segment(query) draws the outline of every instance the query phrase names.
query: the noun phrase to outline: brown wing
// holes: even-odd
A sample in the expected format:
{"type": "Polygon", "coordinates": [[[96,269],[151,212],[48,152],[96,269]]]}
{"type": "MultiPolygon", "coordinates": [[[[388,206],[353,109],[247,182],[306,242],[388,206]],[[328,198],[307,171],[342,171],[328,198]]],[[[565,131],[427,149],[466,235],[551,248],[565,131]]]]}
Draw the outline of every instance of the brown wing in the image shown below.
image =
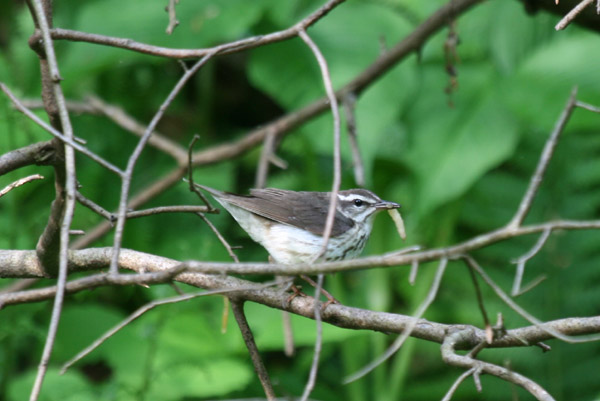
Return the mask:
{"type": "MultiPolygon", "coordinates": [[[[266,218],[306,230],[316,235],[322,235],[325,225],[329,201],[328,193],[320,192],[299,192],[269,188],[265,189],[252,189],[249,196],[226,194],[226,201],[266,218]]],[[[338,236],[353,226],[354,222],[337,211],[331,236],[338,236]]]]}

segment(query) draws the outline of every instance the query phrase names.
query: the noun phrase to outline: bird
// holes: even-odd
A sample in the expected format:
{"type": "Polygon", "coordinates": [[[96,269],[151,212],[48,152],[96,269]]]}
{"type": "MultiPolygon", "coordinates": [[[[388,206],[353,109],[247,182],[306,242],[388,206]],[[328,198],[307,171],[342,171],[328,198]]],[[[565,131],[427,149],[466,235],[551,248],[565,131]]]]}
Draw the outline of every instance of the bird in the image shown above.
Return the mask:
{"type": "Polygon", "coordinates": [[[326,249],[322,252],[323,238],[332,192],[293,191],[273,188],[251,189],[249,195],[240,195],[222,191],[202,185],[197,185],[213,196],[232,216],[251,238],[266,249],[274,262],[281,264],[297,264],[312,263],[316,261],[336,261],[358,257],[364,248],[371,232],[374,217],[378,211],[401,208],[399,204],[381,199],[371,191],[364,189],[351,189],[338,192],[335,217],[330,237],[326,249]]]}

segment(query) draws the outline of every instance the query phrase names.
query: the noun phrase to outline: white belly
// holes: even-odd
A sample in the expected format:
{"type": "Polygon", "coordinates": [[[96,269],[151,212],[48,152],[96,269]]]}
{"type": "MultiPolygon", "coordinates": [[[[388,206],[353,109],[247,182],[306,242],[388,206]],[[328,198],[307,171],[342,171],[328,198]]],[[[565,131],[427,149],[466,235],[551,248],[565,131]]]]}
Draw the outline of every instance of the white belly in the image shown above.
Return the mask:
{"type": "MultiPolygon", "coordinates": [[[[262,245],[269,253],[275,262],[283,264],[312,263],[322,247],[323,238],[307,231],[296,227],[279,223],[263,218],[238,207],[224,202],[220,202],[230,213],[244,230],[249,234],[252,239],[262,245]]],[[[360,226],[356,225],[342,237],[330,238],[324,260],[338,260],[355,258],[360,255],[368,238],[370,230],[371,218],[366,222],[369,226],[365,234],[361,236],[357,235],[360,226]]]]}

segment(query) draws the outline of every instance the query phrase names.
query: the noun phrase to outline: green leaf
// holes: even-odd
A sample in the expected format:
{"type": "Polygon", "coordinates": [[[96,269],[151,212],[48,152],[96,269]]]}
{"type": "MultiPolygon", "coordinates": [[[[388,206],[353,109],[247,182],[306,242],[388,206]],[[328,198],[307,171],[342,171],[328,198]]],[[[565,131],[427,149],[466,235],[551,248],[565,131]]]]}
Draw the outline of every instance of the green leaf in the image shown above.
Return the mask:
{"type": "Polygon", "coordinates": [[[420,180],[418,213],[422,216],[442,204],[458,197],[471,187],[485,172],[501,163],[512,154],[518,139],[517,127],[511,115],[499,105],[498,100],[495,96],[488,96],[466,113],[459,115],[446,113],[428,121],[423,121],[414,133],[415,142],[408,158],[420,180]]]}
{"type": "MultiPolygon", "coordinates": [[[[110,307],[89,303],[84,305],[69,305],[65,307],[61,317],[61,321],[59,327],[53,356],[58,361],[65,361],[75,355],[93,342],[125,317],[123,313],[110,307]]],[[[95,352],[86,358],[85,362],[93,361],[100,356],[100,353],[95,352]]]]}
{"type": "Polygon", "coordinates": [[[178,364],[166,367],[157,372],[151,383],[146,399],[159,401],[180,400],[186,397],[211,397],[220,396],[243,389],[254,379],[253,370],[248,364],[235,360],[220,358],[213,358],[194,364],[178,364]]]}
{"type": "MultiPolygon", "coordinates": [[[[44,379],[41,395],[38,399],[40,401],[92,401],[97,399],[93,386],[78,372],[75,370],[70,371],[63,375],[60,375],[58,369],[49,368],[44,379]]],[[[30,370],[13,381],[9,383],[7,394],[7,401],[19,401],[28,399],[36,374],[36,370],[30,370]]]]}

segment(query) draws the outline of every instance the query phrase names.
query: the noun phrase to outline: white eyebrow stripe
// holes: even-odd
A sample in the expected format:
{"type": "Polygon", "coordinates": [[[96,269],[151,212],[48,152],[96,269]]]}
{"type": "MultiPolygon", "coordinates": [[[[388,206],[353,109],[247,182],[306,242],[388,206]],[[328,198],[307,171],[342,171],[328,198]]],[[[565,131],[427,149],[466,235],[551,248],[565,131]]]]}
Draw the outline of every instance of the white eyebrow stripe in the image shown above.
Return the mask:
{"type": "Polygon", "coordinates": [[[341,201],[351,201],[357,199],[359,199],[366,202],[372,202],[376,201],[374,199],[370,197],[366,197],[361,195],[355,194],[346,195],[338,194],[338,199],[341,201]]]}

